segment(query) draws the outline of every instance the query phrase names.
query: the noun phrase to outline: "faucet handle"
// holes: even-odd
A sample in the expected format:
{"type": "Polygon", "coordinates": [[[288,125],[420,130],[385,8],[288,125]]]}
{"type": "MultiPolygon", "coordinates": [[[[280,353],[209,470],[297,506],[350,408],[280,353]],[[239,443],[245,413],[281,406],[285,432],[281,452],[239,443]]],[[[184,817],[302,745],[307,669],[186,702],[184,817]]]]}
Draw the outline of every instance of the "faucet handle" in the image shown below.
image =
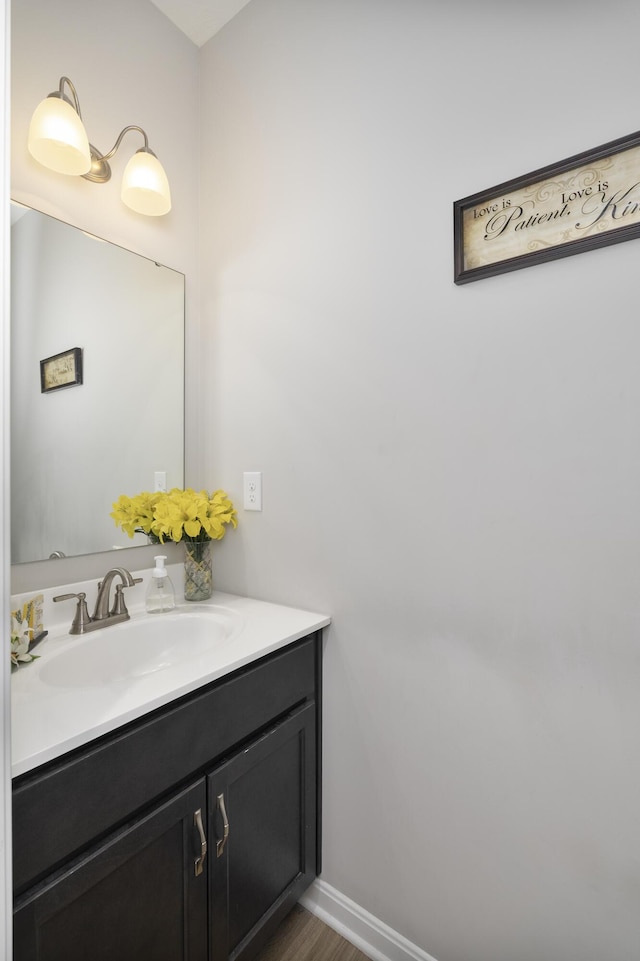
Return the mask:
{"type": "Polygon", "coordinates": [[[69,633],[73,635],[84,633],[90,621],[86,600],[86,595],[83,591],[79,593],[69,593],[53,597],[54,602],[77,598],[78,602],[74,618],[69,633]]]}
{"type": "MultiPolygon", "coordinates": [[[[109,616],[119,615],[123,614],[128,616],[128,611],[125,603],[123,590],[130,585],[124,584],[116,584],[114,602],[109,616]]],[[[140,578],[133,579],[133,584],[141,583],[143,579],[140,578]]]]}

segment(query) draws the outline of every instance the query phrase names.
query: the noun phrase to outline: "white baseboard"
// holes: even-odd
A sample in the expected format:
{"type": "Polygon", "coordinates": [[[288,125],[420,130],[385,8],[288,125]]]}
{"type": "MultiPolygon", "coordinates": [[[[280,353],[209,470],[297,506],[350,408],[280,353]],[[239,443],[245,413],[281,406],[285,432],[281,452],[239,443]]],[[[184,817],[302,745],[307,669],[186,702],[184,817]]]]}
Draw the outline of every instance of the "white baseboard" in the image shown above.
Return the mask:
{"type": "Polygon", "coordinates": [[[433,957],[409,941],[324,881],[316,879],[300,900],[300,904],[354,945],[373,961],[436,961],[433,957]]]}

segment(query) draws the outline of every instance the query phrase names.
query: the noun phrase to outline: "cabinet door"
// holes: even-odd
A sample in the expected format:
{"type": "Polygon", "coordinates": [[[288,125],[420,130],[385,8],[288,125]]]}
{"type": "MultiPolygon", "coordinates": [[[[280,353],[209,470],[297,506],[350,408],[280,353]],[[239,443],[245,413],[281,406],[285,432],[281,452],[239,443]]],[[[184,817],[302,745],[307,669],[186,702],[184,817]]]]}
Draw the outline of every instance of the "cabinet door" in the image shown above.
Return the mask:
{"type": "Polygon", "coordinates": [[[208,795],[210,834],[210,913],[211,961],[239,961],[256,953],[316,875],[316,774],[315,705],[310,703],[272,729],[246,749],[215,770],[208,778],[208,795]]]}
{"type": "Polygon", "coordinates": [[[144,961],[207,961],[207,864],[201,871],[195,861],[202,853],[202,837],[195,812],[201,811],[201,822],[206,827],[206,794],[204,778],[152,810],[149,814],[124,827],[95,848],[34,889],[17,903],[14,915],[14,961],[144,961]]]}

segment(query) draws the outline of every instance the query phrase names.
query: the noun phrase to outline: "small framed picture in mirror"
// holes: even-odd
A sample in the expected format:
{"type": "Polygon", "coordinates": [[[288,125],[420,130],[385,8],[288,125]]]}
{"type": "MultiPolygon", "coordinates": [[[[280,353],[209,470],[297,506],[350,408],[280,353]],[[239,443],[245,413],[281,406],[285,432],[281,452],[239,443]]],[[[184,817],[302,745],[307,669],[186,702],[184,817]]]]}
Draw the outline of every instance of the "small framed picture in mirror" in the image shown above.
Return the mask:
{"type": "Polygon", "coordinates": [[[72,386],[83,384],[82,348],[75,347],[40,361],[41,392],[48,392],[72,386]]]}

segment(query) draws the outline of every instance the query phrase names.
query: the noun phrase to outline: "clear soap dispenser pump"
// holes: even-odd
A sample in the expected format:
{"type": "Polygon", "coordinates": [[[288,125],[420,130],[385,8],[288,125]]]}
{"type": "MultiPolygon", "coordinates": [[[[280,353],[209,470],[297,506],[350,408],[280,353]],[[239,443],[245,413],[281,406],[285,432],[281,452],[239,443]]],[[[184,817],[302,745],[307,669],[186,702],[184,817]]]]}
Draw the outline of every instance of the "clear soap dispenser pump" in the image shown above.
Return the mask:
{"type": "Polygon", "coordinates": [[[173,586],[165,566],[166,556],[160,555],[155,557],[155,567],[151,574],[146,596],[146,609],[148,613],[165,613],[175,608],[175,596],[173,586]]]}

